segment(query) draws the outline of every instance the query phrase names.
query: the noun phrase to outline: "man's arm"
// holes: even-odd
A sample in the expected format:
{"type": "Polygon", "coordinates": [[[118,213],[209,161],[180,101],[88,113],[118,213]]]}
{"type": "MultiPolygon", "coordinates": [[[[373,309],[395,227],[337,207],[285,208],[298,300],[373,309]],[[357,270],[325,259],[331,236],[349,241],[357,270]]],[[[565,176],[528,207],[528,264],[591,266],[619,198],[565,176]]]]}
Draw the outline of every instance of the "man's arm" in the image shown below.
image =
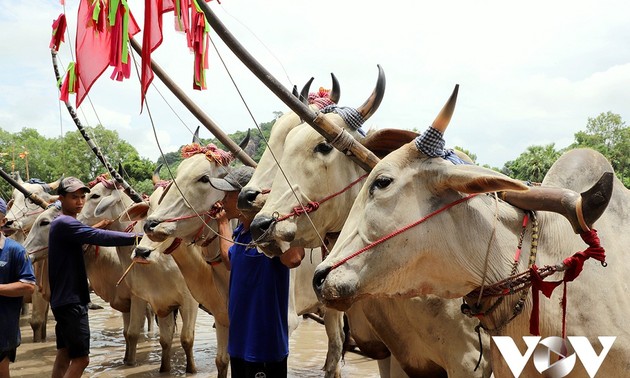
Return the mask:
{"type": "Polygon", "coordinates": [[[227,269],[227,270],[231,270],[231,265],[229,259],[229,248],[235,243],[231,240],[232,234],[232,228],[229,220],[225,217],[225,213],[222,211],[217,218],[218,230],[220,237],[220,251],[222,260],[227,269]]]}
{"type": "Polygon", "coordinates": [[[0,296],[11,297],[21,297],[28,294],[33,294],[35,287],[35,285],[31,283],[19,282],[15,282],[11,283],[5,284],[0,284],[0,296]]]}

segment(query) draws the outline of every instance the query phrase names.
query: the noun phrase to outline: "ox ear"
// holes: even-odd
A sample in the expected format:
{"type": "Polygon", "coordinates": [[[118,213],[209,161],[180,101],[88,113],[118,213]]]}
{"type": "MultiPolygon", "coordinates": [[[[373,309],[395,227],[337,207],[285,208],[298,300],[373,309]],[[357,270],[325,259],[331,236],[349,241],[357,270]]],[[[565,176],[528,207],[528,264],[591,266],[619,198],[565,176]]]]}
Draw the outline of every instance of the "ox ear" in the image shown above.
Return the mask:
{"type": "Polygon", "coordinates": [[[23,181],[19,172],[20,171],[16,171],[12,173],[14,174],[13,175],[15,180],[16,181],[20,184],[24,184],[24,181],[23,181]]]}
{"type": "Polygon", "coordinates": [[[124,217],[128,217],[129,221],[140,221],[146,218],[150,207],[148,203],[143,202],[141,203],[137,203],[128,208],[126,212],[124,217]]]}
{"type": "Polygon", "coordinates": [[[359,142],[381,159],[393,151],[414,140],[419,135],[416,133],[408,130],[394,129],[381,129],[368,133],[367,137],[361,140],[359,142]]]}
{"type": "Polygon", "coordinates": [[[14,202],[14,201],[13,197],[12,199],[8,201],[6,210],[7,212],[10,211],[11,208],[14,202]]]}
{"type": "Polygon", "coordinates": [[[529,189],[526,185],[519,181],[492,170],[474,165],[456,165],[449,166],[443,177],[437,185],[443,189],[450,189],[465,193],[486,193],[500,191],[525,191],[529,189]]]}
{"type": "Polygon", "coordinates": [[[94,211],[94,217],[100,218],[104,216],[105,212],[110,208],[114,206],[120,200],[119,196],[110,195],[105,197],[101,200],[97,206],[94,211]]]}

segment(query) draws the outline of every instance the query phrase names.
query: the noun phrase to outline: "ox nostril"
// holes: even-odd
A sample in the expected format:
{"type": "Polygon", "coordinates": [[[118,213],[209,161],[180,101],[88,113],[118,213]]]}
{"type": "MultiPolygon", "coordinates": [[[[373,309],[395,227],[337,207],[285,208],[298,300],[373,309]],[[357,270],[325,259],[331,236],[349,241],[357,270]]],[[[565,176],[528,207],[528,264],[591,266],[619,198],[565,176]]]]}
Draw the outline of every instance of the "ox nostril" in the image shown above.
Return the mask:
{"type": "Polygon", "coordinates": [[[7,223],[6,221],[5,226],[9,227],[13,225],[14,221],[12,220],[7,220],[7,223]]]}
{"type": "Polygon", "coordinates": [[[323,268],[319,268],[315,271],[313,279],[313,287],[318,296],[320,294],[326,279],[331,270],[331,267],[327,267],[323,268]]]}
{"type": "Polygon", "coordinates": [[[142,258],[147,259],[150,257],[152,250],[148,248],[142,247],[137,247],[135,250],[135,255],[142,258]]]}
{"type": "Polygon", "coordinates": [[[260,240],[263,238],[273,223],[273,219],[271,217],[263,216],[256,216],[252,222],[250,226],[251,233],[255,241],[260,240]]]}
{"type": "Polygon", "coordinates": [[[147,233],[151,233],[158,224],[159,226],[160,222],[157,220],[147,220],[144,225],[143,228],[146,234],[147,233]]]}
{"type": "Polygon", "coordinates": [[[261,192],[255,189],[244,189],[239,193],[237,205],[239,209],[247,209],[251,207],[253,203],[261,192]]]}

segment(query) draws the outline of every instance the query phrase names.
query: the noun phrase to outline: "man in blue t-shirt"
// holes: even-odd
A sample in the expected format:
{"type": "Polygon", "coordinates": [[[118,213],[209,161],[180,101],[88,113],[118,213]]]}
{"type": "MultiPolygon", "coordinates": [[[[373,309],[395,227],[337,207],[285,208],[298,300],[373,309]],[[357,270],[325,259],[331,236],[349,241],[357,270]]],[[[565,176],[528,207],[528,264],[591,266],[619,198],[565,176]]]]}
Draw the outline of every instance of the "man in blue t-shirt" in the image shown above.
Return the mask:
{"type": "Polygon", "coordinates": [[[230,356],[231,374],[232,378],[277,377],[287,377],[288,340],[288,323],[289,269],[299,265],[304,256],[304,248],[292,248],[280,257],[268,258],[250,245],[252,239],[249,229],[251,219],[246,218],[237,208],[237,200],[240,189],[248,183],[253,173],[253,168],[244,166],[233,169],[223,178],[211,178],[210,182],[213,187],[227,193],[221,202],[223,209],[217,218],[221,243],[221,250],[223,261],[231,271],[230,277],[228,315],[230,320],[228,350],[230,356]],[[240,223],[232,233],[229,219],[238,219],[240,223]]]}
{"type": "MultiPolygon", "coordinates": [[[[9,362],[14,362],[16,357],[16,350],[21,342],[19,322],[23,296],[34,292],[35,284],[35,279],[31,263],[24,248],[14,240],[6,238],[4,234],[0,231],[0,377],[9,377],[9,362]]],[[[5,201],[0,197],[0,230],[6,223],[6,217],[7,206],[5,201]]]]}
{"type": "Polygon", "coordinates": [[[85,225],[76,219],[83,207],[90,189],[75,177],[67,177],[61,181],[57,190],[61,207],[61,214],[51,222],[49,234],[48,267],[51,296],[50,301],[51,308],[57,322],[55,329],[57,352],[52,374],[52,378],[71,377],[80,377],[89,363],[89,344],[90,334],[88,318],[89,289],[83,254],[83,244],[106,246],[122,246],[133,245],[141,235],[93,228],[85,225]]]}

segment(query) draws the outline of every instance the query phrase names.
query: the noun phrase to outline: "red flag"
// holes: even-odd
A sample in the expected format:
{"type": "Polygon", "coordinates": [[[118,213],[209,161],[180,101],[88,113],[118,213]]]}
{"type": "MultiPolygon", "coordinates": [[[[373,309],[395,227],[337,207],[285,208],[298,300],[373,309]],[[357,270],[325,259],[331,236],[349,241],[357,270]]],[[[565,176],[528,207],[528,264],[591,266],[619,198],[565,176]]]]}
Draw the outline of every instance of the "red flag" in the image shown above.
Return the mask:
{"type": "Polygon", "coordinates": [[[76,50],[77,57],[76,72],[78,83],[76,94],[76,104],[78,108],[93,84],[109,65],[114,67],[112,78],[119,80],[129,77],[130,69],[129,63],[128,38],[138,33],[139,28],[126,4],[126,1],[114,2],[118,6],[114,8],[109,7],[110,2],[106,0],[81,0],[78,12],[76,50]]]}
{"type": "Polygon", "coordinates": [[[53,30],[49,48],[53,49],[58,52],[61,42],[64,42],[64,35],[66,31],[67,24],[66,21],[65,14],[62,13],[54,22],[53,20],[52,28],[53,30]]]}
{"type": "MultiPolygon", "coordinates": [[[[141,101],[144,105],[147,90],[154,77],[150,64],[151,53],[161,45],[163,39],[162,30],[162,16],[164,12],[174,11],[175,23],[175,29],[186,33],[188,47],[192,49],[195,54],[195,81],[193,85],[194,89],[205,89],[205,83],[203,71],[208,66],[206,53],[208,44],[207,35],[203,38],[200,34],[207,31],[204,25],[199,26],[191,25],[191,19],[195,19],[196,24],[205,23],[205,19],[195,0],[179,0],[177,8],[172,0],[145,0],[145,16],[143,34],[141,88],[141,101]],[[201,16],[191,16],[191,7],[193,12],[201,12],[201,16]]],[[[212,0],[202,0],[208,2],[212,0]]]]}

